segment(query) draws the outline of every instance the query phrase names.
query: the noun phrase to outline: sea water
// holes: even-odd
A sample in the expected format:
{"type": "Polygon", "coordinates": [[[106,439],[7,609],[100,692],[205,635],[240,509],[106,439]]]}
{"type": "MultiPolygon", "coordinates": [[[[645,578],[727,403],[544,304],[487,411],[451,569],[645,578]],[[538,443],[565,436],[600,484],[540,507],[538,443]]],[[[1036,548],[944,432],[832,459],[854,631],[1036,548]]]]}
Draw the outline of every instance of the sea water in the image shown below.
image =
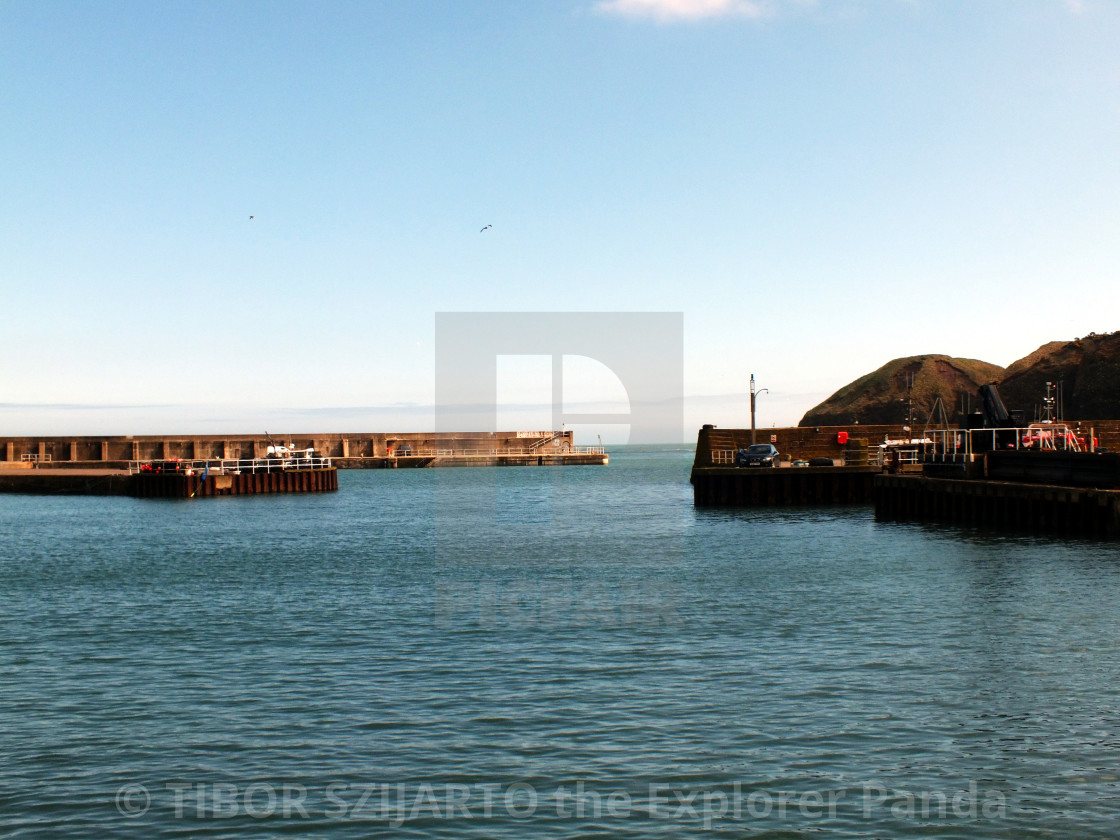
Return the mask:
{"type": "Polygon", "coordinates": [[[1120,547],[939,526],[875,522],[870,507],[715,510],[693,508],[685,448],[620,448],[607,467],[344,471],[338,493],[178,501],[0,496],[0,835],[8,837],[405,837],[476,838],[683,837],[1116,837],[1120,808],[1120,547]]]}

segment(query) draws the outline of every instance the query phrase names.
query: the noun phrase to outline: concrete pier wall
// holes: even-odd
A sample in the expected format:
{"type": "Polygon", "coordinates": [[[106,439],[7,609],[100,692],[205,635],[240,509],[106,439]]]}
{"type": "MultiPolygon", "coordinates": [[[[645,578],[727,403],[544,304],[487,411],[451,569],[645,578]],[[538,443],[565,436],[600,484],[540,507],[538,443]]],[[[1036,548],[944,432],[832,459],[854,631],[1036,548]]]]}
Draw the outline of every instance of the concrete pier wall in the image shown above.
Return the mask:
{"type": "MultiPolygon", "coordinates": [[[[840,444],[841,433],[846,434],[849,441],[866,440],[869,446],[876,446],[885,439],[902,439],[921,436],[924,428],[917,426],[907,432],[902,425],[856,425],[846,426],[757,428],[755,436],[758,443],[773,443],[787,460],[808,459],[826,457],[838,460],[843,459],[851,444],[840,444]]],[[[751,443],[751,429],[704,426],[699,432],[694,464],[698,467],[716,465],[719,461],[712,458],[712,451],[731,451],[751,443]]],[[[1095,433],[1101,446],[1113,452],[1120,451],[1120,421],[1110,420],[1102,421],[1085,420],[1078,422],[1066,421],[1087,439],[1091,428],[1095,433]]]]}
{"type": "MultiPolygon", "coordinates": [[[[758,444],[773,443],[785,459],[792,460],[826,457],[836,460],[842,460],[851,443],[840,443],[841,433],[845,433],[850,441],[866,439],[869,445],[876,445],[885,438],[896,439],[909,434],[899,426],[854,426],[839,427],[799,427],[756,429],[754,436],[758,444]]],[[[751,444],[752,434],[750,429],[722,428],[706,425],[699,431],[694,463],[697,468],[726,463],[727,453],[751,444]]]]}
{"type": "MultiPolygon", "coordinates": [[[[298,449],[313,448],[327,457],[347,460],[347,466],[360,466],[361,459],[376,459],[429,456],[433,458],[470,455],[479,457],[563,455],[573,453],[573,433],[569,431],[426,433],[309,433],[272,435],[275,442],[298,449]]],[[[0,437],[0,458],[7,463],[31,461],[55,466],[104,464],[175,458],[192,459],[244,459],[264,456],[270,443],[265,435],[149,435],[145,436],[85,436],[0,437]]]]}

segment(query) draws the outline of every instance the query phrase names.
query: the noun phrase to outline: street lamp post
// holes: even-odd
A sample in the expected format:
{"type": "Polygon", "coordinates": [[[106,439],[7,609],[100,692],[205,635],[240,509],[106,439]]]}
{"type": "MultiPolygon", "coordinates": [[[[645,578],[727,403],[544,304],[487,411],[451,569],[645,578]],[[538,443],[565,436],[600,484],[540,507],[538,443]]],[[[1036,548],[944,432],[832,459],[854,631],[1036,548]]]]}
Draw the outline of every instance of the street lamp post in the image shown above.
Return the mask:
{"type": "Polygon", "coordinates": [[[769,391],[765,388],[756,391],[755,378],[752,372],[750,380],[750,402],[751,424],[751,441],[752,445],[756,443],[756,398],[758,394],[769,391]]]}

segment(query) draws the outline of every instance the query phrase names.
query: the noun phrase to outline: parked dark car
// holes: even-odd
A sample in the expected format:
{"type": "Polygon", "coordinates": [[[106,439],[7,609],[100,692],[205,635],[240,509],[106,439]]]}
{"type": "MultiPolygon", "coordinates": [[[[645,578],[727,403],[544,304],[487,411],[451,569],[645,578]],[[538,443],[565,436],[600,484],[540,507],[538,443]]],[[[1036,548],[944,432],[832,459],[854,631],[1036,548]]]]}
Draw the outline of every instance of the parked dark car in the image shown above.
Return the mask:
{"type": "Polygon", "coordinates": [[[752,444],[747,449],[740,448],[737,453],[736,462],[738,466],[757,467],[777,467],[780,457],[777,448],[771,444],[752,444]]]}

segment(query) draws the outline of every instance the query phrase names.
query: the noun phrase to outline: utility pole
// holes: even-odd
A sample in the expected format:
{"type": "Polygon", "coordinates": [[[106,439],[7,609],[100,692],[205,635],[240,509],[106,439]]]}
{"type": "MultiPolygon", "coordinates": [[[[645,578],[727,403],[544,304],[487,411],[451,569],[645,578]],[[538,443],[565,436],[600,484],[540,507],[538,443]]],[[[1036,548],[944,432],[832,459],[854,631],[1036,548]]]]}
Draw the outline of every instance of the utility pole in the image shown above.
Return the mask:
{"type": "Polygon", "coordinates": [[[1046,394],[1044,400],[1043,415],[1042,422],[1047,423],[1052,423],[1055,419],[1055,410],[1054,383],[1050,381],[1045,382],[1046,390],[1046,394]]]}
{"type": "MultiPolygon", "coordinates": [[[[913,425],[913,409],[912,392],[914,381],[914,374],[912,373],[908,375],[907,381],[908,386],[907,399],[908,406],[907,419],[907,431],[911,433],[913,425]]],[[[912,435],[908,435],[910,438],[912,435]]]]}
{"type": "Polygon", "coordinates": [[[750,402],[751,424],[751,441],[752,445],[756,443],[756,398],[759,393],[767,392],[769,389],[761,389],[756,392],[756,387],[754,374],[752,372],[750,380],[750,402]]]}

